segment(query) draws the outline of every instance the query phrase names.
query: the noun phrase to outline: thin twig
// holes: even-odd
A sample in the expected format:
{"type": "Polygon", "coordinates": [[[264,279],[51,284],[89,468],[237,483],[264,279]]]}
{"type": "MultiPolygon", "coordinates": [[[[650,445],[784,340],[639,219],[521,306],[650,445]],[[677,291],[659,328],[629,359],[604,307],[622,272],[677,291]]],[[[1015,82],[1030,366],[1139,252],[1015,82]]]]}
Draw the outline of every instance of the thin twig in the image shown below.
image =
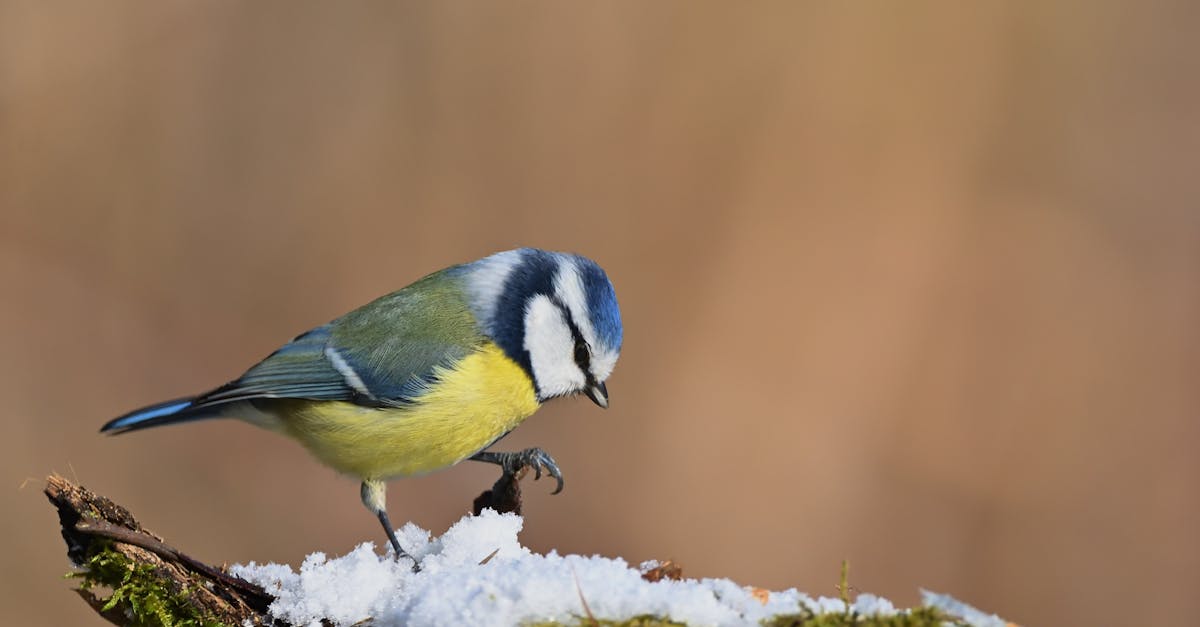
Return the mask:
{"type": "Polygon", "coordinates": [[[166,559],[175,561],[210,578],[249,594],[269,598],[267,594],[261,587],[201,562],[150,536],[102,521],[85,522],[81,521],[74,526],[78,532],[106,538],[145,549],[166,559]]]}

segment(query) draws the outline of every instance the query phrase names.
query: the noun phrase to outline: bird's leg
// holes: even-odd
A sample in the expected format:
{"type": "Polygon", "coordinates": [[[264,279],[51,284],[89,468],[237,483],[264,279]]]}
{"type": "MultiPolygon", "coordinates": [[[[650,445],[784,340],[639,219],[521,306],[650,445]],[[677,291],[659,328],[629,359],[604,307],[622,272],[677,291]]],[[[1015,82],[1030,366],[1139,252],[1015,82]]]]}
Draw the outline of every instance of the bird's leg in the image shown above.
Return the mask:
{"type": "Polygon", "coordinates": [[[535,480],[540,478],[544,469],[547,474],[557,480],[557,487],[551,494],[557,494],[562,491],[564,484],[563,476],[555,460],[547,453],[539,448],[531,448],[516,452],[503,452],[481,451],[469,458],[470,460],[490,463],[499,465],[505,475],[515,475],[521,468],[529,467],[535,471],[535,480]]]}
{"type": "Polygon", "coordinates": [[[401,548],[386,511],[386,485],[383,481],[376,479],[367,479],[362,482],[361,489],[362,502],[370,511],[376,515],[384,529],[388,539],[393,549],[396,560],[405,557],[413,560],[413,572],[419,572],[419,563],[416,559],[401,548]]]}

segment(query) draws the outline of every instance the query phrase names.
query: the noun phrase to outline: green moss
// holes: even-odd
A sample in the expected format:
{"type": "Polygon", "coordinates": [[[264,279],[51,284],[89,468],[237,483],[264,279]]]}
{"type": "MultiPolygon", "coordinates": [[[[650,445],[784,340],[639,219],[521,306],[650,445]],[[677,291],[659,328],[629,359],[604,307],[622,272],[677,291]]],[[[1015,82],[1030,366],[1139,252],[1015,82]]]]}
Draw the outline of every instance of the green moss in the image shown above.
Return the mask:
{"type": "Polygon", "coordinates": [[[941,627],[945,625],[963,625],[933,608],[916,608],[910,611],[889,616],[877,616],[863,617],[853,613],[816,614],[807,609],[797,614],[779,615],[763,621],[763,627],[941,627]]]}
{"type": "Polygon", "coordinates": [[[68,574],[69,578],[80,580],[79,590],[100,599],[93,589],[106,587],[112,591],[108,599],[102,599],[101,612],[117,611],[128,618],[128,624],[134,627],[221,627],[222,623],[202,615],[188,599],[189,591],[175,592],[165,589],[160,578],[155,575],[154,568],[148,564],[135,565],[130,559],[113,549],[110,543],[94,545],[92,554],[81,567],[80,571],[68,574]]]}

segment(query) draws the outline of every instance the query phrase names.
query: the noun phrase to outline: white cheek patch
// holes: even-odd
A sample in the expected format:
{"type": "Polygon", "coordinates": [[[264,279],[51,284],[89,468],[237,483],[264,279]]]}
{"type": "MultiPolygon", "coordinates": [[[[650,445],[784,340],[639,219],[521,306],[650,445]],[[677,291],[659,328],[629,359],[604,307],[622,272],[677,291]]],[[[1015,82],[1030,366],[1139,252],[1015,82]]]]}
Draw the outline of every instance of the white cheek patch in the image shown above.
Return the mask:
{"type": "Polygon", "coordinates": [[[538,295],[529,301],[525,311],[524,326],[525,330],[524,347],[530,354],[531,365],[540,396],[544,398],[569,394],[583,389],[586,383],[586,376],[574,361],[574,338],[563,316],[563,312],[545,295],[538,295]]]}

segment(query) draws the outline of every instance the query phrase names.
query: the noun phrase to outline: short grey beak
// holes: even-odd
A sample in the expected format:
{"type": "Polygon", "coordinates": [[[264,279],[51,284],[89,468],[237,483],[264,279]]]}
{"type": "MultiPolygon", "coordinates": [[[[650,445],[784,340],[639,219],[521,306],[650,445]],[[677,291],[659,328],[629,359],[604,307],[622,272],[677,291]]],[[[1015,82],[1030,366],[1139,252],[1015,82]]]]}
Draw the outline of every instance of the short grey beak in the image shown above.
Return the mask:
{"type": "Polygon", "coordinates": [[[585,394],[597,405],[602,408],[607,409],[608,407],[608,395],[606,387],[603,382],[600,382],[588,387],[585,391],[585,394]]]}

